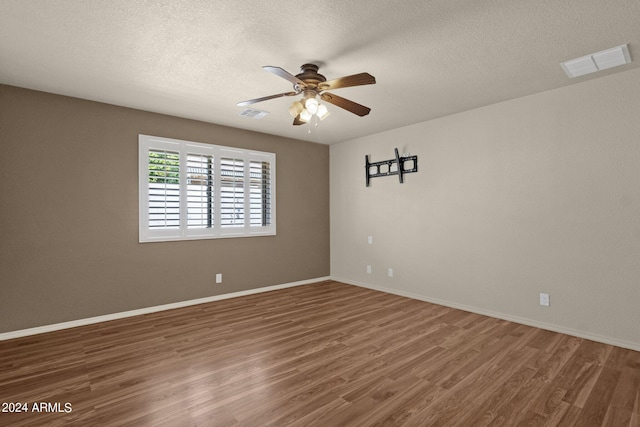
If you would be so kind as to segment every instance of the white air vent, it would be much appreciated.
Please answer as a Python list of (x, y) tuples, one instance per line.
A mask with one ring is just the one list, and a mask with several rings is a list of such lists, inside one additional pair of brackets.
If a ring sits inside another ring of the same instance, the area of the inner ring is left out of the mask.
[(573, 78), (599, 71), (629, 63), (632, 61), (626, 44), (620, 46), (595, 53), (561, 63), (562, 68), (570, 78)]
[(243, 116), (256, 119), (260, 119), (269, 114), (269, 112), (251, 108), (247, 108), (241, 112), (240, 115)]

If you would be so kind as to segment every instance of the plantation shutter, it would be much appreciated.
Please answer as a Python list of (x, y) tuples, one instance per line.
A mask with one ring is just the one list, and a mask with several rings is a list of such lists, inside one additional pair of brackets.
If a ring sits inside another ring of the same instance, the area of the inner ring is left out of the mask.
[(194, 154), (187, 154), (187, 228), (212, 228), (214, 225), (214, 159), (212, 155)]
[(147, 171), (148, 183), (148, 227), (152, 229), (157, 228), (180, 228), (180, 193), (179, 178), (180, 174), (179, 157), (179, 153), (177, 152), (162, 150), (148, 150), (148, 167)]
[(139, 187), (139, 242), (150, 242), (276, 235), (276, 172), (276, 158), (274, 153), (270, 153), (145, 135), (139, 135), (138, 177)]
[(256, 161), (252, 160), (250, 163), (250, 198), (249, 202), (250, 208), (250, 226), (267, 226), (271, 224), (271, 167), (269, 162), (265, 161)]
[(243, 226), (245, 221), (244, 196), (244, 163), (243, 159), (224, 158), (220, 158), (220, 195), (221, 227), (234, 227)]

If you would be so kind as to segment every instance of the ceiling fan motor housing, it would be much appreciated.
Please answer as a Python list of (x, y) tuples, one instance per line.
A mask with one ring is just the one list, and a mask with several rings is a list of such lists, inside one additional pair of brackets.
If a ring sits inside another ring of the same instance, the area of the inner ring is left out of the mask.
[(318, 73), (319, 66), (313, 64), (303, 64), (300, 69), (301, 73), (295, 76), (307, 84), (307, 89), (317, 89), (318, 84), (326, 81), (326, 77)]

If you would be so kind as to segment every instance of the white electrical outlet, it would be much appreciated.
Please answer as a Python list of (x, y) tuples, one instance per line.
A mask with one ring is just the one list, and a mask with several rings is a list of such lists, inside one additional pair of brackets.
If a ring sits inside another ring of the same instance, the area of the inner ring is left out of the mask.
[(388, 277), (393, 277), (393, 270), (392, 268), (388, 268)]
[(217, 273), (215, 279), (217, 284), (222, 283), (222, 275), (221, 273)]
[(550, 306), (550, 298), (549, 294), (545, 293), (540, 293), (539, 296), (539, 304), (546, 307)]
[(367, 265), (366, 267), (366, 271), (369, 275), (370, 274), (372, 273), (372, 269), (371, 265)]
[(373, 238), (372, 236), (368, 236), (368, 244), (372, 244), (373, 242)]

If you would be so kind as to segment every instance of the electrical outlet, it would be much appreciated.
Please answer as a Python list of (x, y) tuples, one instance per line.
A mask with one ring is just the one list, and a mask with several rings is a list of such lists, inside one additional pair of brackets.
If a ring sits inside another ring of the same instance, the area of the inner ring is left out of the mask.
[(541, 306), (545, 306), (546, 307), (550, 306), (550, 298), (549, 294), (545, 293), (540, 293), (539, 296), (539, 302)]
[(372, 244), (373, 242), (373, 238), (372, 236), (368, 236), (368, 244)]
[(370, 274), (372, 273), (372, 269), (371, 265), (367, 265), (366, 267), (366, 271), (369, 275)]
[(222, 283), (222, 275), (221, 273), (217, 273), (215, 279), (217, 284)]
[(393, 277), (393, 270), (392, 268), (388, 268), (388, 277)]

